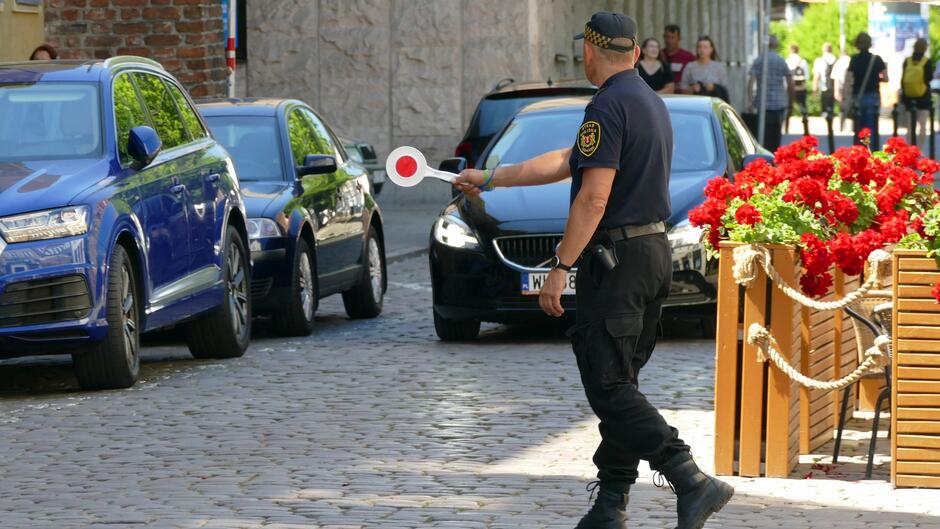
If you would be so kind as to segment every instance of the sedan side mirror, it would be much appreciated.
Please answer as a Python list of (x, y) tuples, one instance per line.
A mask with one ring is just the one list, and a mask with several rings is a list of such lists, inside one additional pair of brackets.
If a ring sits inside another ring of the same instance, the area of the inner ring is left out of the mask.
[(162, 149), (162, 141), (156, 131), (152, 128), (148, 126), (138, 126), (130, 129), (127, 145), (127, 154), (134, 160), (131, 166), (136, 170), (142, 169), (150, 164), (158, 155)]
[(309, 175), (324, 174), (328, 174), (337, 171), (337, 165), (335, 157), (331, 155), (319, 155), (307, 154), (304, 159), (304, 165), (297, 168), (297, 178)]
[(763, 153), (758, 153), (745, 156), (743, 160), (742, 167), (747, 167), (749, 164), (758, 159), (762, 159), (768, 162), (768, 164), (773, 165), (774, 163), (774, 158), (772, 155)]
[(454, 157), (442, 161), (439, 166), (439, 170), (458, 174), (467, 168), (467, 160), (462, 157)]

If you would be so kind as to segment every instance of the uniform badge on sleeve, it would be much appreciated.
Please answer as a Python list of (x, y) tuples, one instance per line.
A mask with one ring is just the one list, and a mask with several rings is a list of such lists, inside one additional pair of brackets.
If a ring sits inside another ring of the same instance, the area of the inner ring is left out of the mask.
[(601, 140), (601, 128), (599, 123), (592, 120), (583, 123), (580, 128), (578, 134), (577, 146), (582, 155), (589, 157), (593, 155), (597, 150)]

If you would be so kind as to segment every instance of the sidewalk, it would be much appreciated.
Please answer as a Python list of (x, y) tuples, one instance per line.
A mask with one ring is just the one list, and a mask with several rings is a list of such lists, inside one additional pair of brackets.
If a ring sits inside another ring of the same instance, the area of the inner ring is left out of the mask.
[[(818, 139), (820, 152), (828, 152), (827, 125), (825, 119), (819, 116), (809, 117), (809, 132)], [(840, 127), (841, 121), (837, 118), (834, 122), (834, 138), (835, 148), (852, 145), (853, 137), (852, 120), (846, 120), (844, 129)], [(786, 145), (802, 137), (803, 128), (800, 116), (791, 116), (789, 124), (789, 133), (782, 136), (782, 145)], [(893, 135), (893, 120), (889, 117), (882, 117), (879, 122), (879, 130), (880, 140), (882, 144)], [(904, 121), (900, 121), (898, 135), (907, 138), (908, 130)], [(928, 137), (920, 147), (923, 154), (929, 156), (929, 139)], [(940, 141), (937, 141), (937, 150), (940, 154)], [(940, 128), (936, 131), (940, 133)]]

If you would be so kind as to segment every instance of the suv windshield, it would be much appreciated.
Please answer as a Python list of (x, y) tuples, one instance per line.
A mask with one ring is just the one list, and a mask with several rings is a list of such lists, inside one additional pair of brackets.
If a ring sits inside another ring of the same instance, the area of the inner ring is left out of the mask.
[(216, 140), (222, 144), (231, 155), (240, 181), (283, 180), (283, 167), (275, 117), (259, 116), (206, 116), (206, 120)]
[(478, 121), (474, 132), (476, 136), (487, 136), (497, 133), (501, 127), (507, 123), (517, 111), (529, 104), (547, 100), (592, 93), (587, 89), (582, 91), (572, 92), (559, 91), (555, 93), (544, 93), (539, 95), (526, 97), (513, 97), (485, 98), (481, 103), (477, 115)]
[(101, 124), (99, 106), (98, 88), (95, 84), (50, 82), (31, 84), (0, 84), (0, 160), (14, 161), (97, 157), (101, 152)]
[[(509, 125), (487, 155), (484, 168), (490, 169), (502, 165), (518, 163), (550, 151), (573, 146), (583, 118), (583, 111), (574, 112), (554, 113), (518, 117)], [(674, 146), (672, 160), (672, 172), (686, 172), (712, 168), (717, 163), (717, 152), (713, 129), (708, 114), (680, 112), (670, 112), (674, 134)]]

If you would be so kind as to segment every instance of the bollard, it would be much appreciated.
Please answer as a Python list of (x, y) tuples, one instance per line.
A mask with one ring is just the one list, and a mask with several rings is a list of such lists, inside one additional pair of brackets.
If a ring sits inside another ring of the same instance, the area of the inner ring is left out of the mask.
[(916, 136), (917, 130), (917, 110), (916, 106), (910, 106), (908, 110), (909, 110), (909, 125), (908, 129), (909, 143), (911, 145), (917, 145), (917, 140)]
[(829, 154), (833, 153), (835, 149), (834, 132), (834, 117), (831, 112), (827, 114), (826, 122), (827, 120), (827, 132), (828, 140)]
[(934, 159), (936, 158), (935, 147), (935, 107), (931, 98), (929, 121), (929, 146), (930, 158)]

